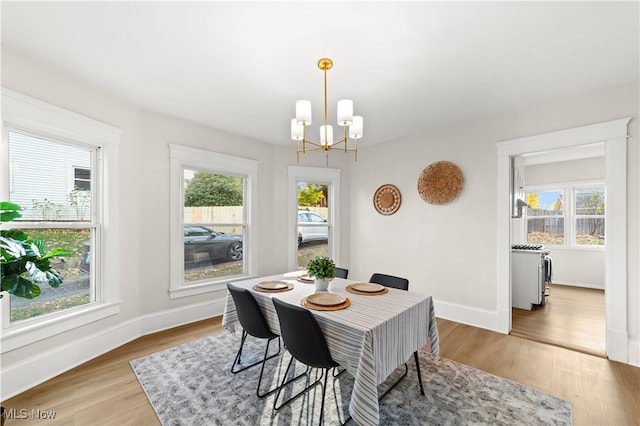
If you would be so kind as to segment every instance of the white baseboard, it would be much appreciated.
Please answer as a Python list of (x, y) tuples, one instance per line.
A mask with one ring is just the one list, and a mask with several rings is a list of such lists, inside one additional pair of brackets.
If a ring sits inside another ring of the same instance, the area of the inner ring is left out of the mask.
[(223, 314), (225, 297), (214, 300), (176, 308), (142, 316), (122, 323), (86, 337), (32, 356), (18, 362), (2, 367), (2, 382), (0, 388), (0, 400), (6, 400), (39, 384), (135, 339), (145, 335)]
[(459, 304), (441, 301), (434, 299), (434, 305), (435, 313), (437, 317), (477, 327), (499, 332), (498, 325), (498, 312)]
[(562, 281), (560, 282), (555, 282), (551, 283), (554, 285), (565, 286), (569, 286), (586, 288), (604, 290), (604, 285), (601, 285), (589, 283), (582, 283), (567, 281)]

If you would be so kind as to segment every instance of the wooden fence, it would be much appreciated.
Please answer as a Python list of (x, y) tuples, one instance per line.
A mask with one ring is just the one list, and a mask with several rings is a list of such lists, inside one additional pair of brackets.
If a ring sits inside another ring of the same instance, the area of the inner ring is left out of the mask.
[[(184, 207), (184, 224), (236, 224), (240, 225), (244, 223), (243, 210), (243, 206), (226, 206), (212, 207)], [(327, 219), (328, 207), (299, 207), (300, 210), (307, 210), (316, 213)], [(222, 228), (216, 227), (218, 231), (234, 234), (242, 234), (242, 226), (226, 226)]]

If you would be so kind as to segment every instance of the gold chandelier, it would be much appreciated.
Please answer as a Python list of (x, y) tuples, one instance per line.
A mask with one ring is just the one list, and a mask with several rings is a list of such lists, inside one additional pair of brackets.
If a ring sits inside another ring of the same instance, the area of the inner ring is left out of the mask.
[[(323, 58), (318, 61), (318, 68), (324, 72), (324, 125), (320, 127), (320, 143), (307, 139), (306, 127), (312, 123), (311, 116), (311, 100), (296, 100), (296, 118), (291, 119), (291, 138), (296, 141), (296, 153), (298, 163), (300, 158), (300, 153), (304, 154), (308, 151), (316, 151), (321, 150), (327, 152), (334, 149), (339, 149), (345, 152), (353, 152), (355, 161), (357, 161), (357, 140), (363, 137), (363, 116), (353, 116), (353, 101), (348, 99), (338, 100), (337, 105), (337, 124), (343, 127), (343, 138), (337, 141), (333, 141), (333, 127), (327, 124), (328, 119), (327, 108), (327, 71), (333, 67), (333, 61), (328, 58)], [(349, 138), (353, 139), (353, 148), (348, 147)]]

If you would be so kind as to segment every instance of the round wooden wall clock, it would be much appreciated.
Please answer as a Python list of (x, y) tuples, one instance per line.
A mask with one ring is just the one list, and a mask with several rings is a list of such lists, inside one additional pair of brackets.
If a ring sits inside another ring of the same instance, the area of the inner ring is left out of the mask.
[(390, 184), (386, 184), (379, 187), (374, 194), (373, 199), (373, 205), (377, 212), (383, 215), (392, 215), (400, 208), (401, 202), (401, 196), (400, 192), (396, 186)]
[(418, 180), (418, 191), (423, 200), (432, 204), (445, 204), (456, 198), (462, 188), (463, 182), (463, 175), (459, 168), (453, 163), (446, 161), (442, 161), (433, 163), (423, 170)]

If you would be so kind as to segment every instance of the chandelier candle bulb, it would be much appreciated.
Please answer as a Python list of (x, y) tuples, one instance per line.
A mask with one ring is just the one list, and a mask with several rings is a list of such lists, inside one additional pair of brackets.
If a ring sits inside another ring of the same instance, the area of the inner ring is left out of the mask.
[(320, 127), (320, 134), (321, 144), (325, 147), (333, 145), (333, 129), (331, 125), (324, 125)]
[(353, 139), (357, 139), (362, 138), (363, 134), (363, 117), (361, 116), (353, 116), (353, 121), (350, 127), (349, 128), (349, 136)]
[(295, 118), (291, 120), (291, 138), (294, 140), (299, 141), (303, 139), (303, 125), (298, 123), (296, 119)]
[(310, 125), (312, 122), (311, 101), (307, 100), (297, 100), (296, 103), (296, 120), (299, 124), (304, 125)]
[(353, 117), (353, 101), (349, 99), (338, 100), (337, 107), (337, 121), (340, 126), (348, 126), (352, 123)]

